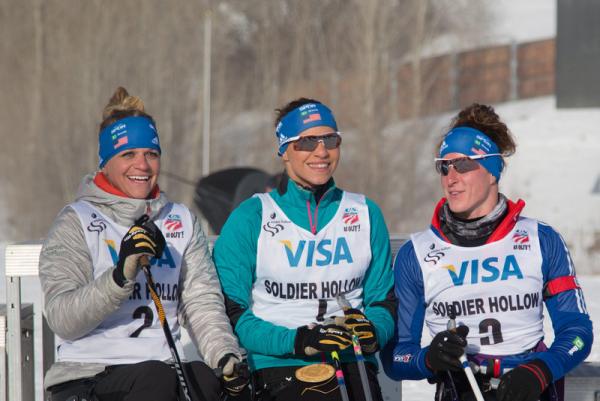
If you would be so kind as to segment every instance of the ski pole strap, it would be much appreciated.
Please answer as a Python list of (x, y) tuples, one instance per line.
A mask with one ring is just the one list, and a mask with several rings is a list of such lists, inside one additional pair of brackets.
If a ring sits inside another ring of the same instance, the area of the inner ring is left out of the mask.
[(544, 300), (552, 297), (560, 293), (574, 289), (579, 289), (580, 287), (576, 280), (575, 276), (562, 276), (553, 279), (547, 282), (544, 286), (543, 292), (543, 296)]

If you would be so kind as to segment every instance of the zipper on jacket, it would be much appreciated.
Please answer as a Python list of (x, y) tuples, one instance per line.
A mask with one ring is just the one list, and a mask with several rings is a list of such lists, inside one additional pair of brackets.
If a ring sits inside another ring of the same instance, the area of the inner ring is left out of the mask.
[(313, 235), (316, 235), (318, 226), (318, 208), (322, 199), (330, 192), (331, 188), (329, 188), (323, 194), (319, 200), (316, 204), (316, 206), (314, 216), (314, 225), (313, 222), (313, 214), (311, 213), (310, 206), (310, 200), (306, 201), (307, 206), (307, 210), (309, 221), (310, 229)]

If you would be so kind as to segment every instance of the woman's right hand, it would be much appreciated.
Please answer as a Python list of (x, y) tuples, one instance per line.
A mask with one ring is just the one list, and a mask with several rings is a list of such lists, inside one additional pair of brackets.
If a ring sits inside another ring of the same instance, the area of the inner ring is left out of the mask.
[(340, 351), (346, 348), (352, 344), (351, 334), (343, 327), (333, 324), (319, 325), (300, 326), (297, 330), (294, 347), (294, 354), (302, 356), (311, 356), (321, 352), (325, 352)]
[(435, 336), (432, 341), (426, 355), (426, 364), (429, 369), (433, 371), (458, 371), (462, 370), (462, 365), (459, 359), (464, 353), (467, 345), (466, 339), (469, 331), (469, 327), (461, 325), (455, 329), (442, 331)]
[(118, 285), (123, 287), (126, 280), (134, 281), (141, 267), (140, 260), (142, 256), (153, 257), (159, 257), (161, 256), (166, 244), (165, 238), (159, 228), (155, 225), (153, 221), (149, 220), (147, 215), (142, 215), (128, 231), (122, 239), (119, 254), (118, 262), (113, 277)]

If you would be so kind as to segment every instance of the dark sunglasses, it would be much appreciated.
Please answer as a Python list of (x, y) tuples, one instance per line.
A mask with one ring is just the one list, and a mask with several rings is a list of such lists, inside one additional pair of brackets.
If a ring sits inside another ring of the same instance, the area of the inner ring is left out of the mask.
[(437, 172), (446, 177), (449, 173), (450, 166), (453, 166), (457, 173), (461, 174), (476, 170), (479, 166), (479, 163), (475, 160), (482, 159), (487, 157), (496, 156), (502, 156), (502, 154), (496, 153), (491, 154), (468, 156), (451, 159), (447, 159), (435, 158), (435, 167)]
[(319, 143), (322, 142), (326, 149), (330, 150), (335, 149), (339, 147), (342, 141), (342, 139), (339, 133), (331, 133), (326, 135), (318, 136), (304, 136), (299, 138), (293, 142), (294, 149), (297, 151), (313, 151), (317, 148)]

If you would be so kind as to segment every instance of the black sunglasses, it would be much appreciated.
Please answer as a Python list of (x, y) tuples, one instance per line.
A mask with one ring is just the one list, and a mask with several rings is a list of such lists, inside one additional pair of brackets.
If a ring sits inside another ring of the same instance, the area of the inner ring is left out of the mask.
[(331, 133), (326, 135), (318, 136), (304, 136), (299, 138), (293, 142), (294, 149), (297, 151), (313, 151), (317, 148), (319, 143), (322, 142), (326, 149), (330, 150), (335, 149), (339, 147), (342, 141), (342, 139), (339, 133)]
[(457, 173), (461, 174), (476, 170), (479, 166), (479, 163), (475, 160), (482, 159), (487, 157), (496, 156), (501, 156), (503, 154), (495, 153), (493, 154), (477, 155), (461, 157), (452, 159), (447, 159), (435, 158), (435, 167), (437, 172), (444, 176), (448, 176), (450, 166), (453, 166)]

